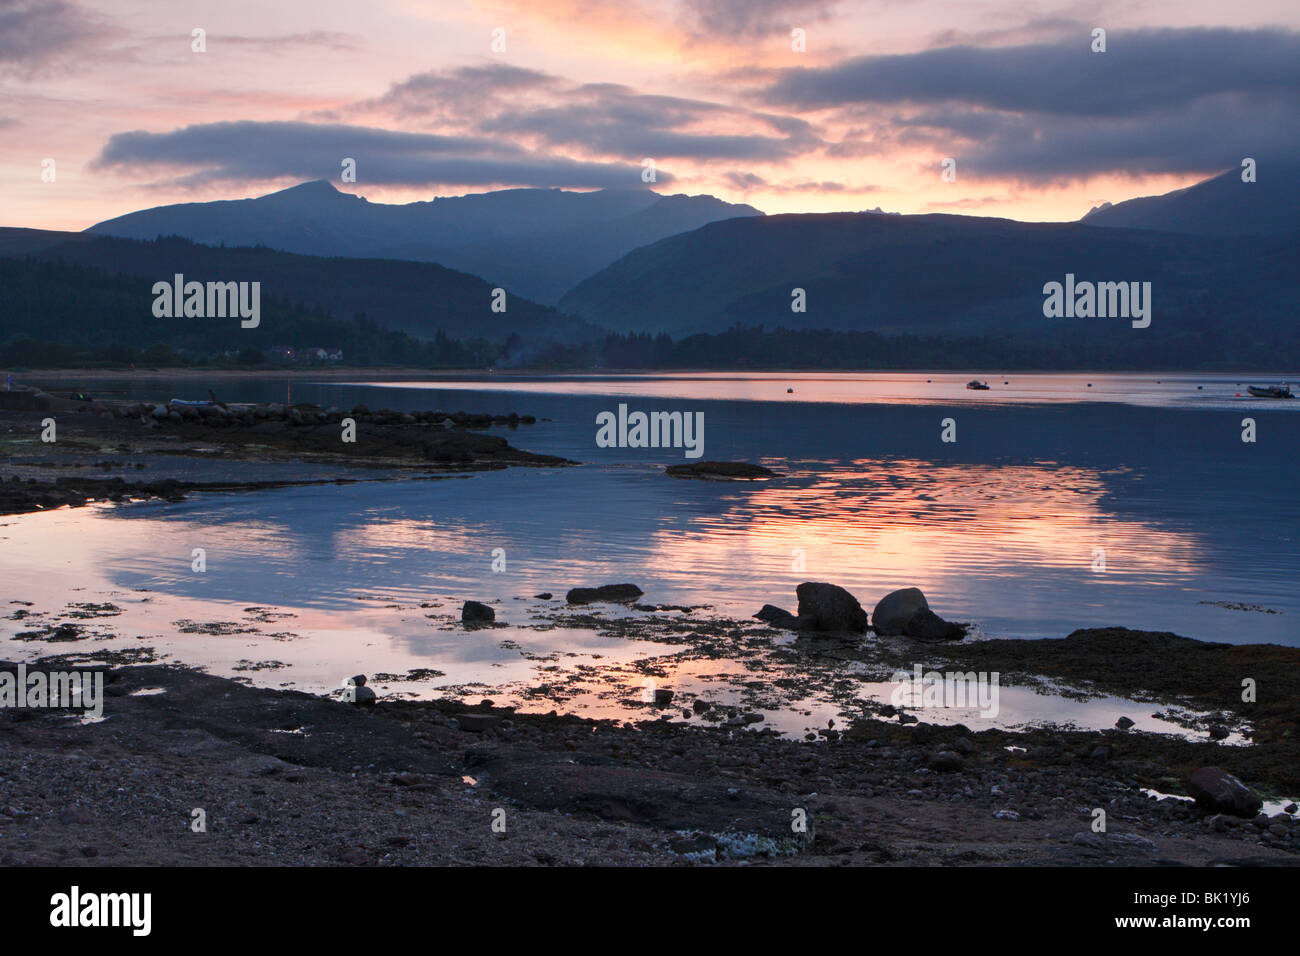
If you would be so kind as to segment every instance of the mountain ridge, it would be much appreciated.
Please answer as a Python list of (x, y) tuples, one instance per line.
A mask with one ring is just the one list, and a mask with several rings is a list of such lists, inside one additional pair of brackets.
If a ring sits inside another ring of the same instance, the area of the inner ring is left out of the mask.
[(1146, 229), (1195, 235), (1220, 237), (1285, 234), (1300, 227), (1300, 165), (1290, 163), (1266, 164), (1256, 167), (1257, 181), (1244, 183), (1241, 168), (1229, 169), (1190, 186), (1159, 195), (1135, 198), (1115, 203), (1104, 203), (1085, 214), (1079, 221), (1090, 226)]
[(326, 180), (313, 180), (258, 197), (161, 206), (130, 213), (89, 226), (87, 233), (141, 240), (176, 235), (204, 245), (258, 245), (303, 255), (412, 260), (433, 263), (474, 275), (544, 305), (554, 305), (570, 287), (637, 246), (723, 218), (763, 215), (751, 206), (727, 203), (712, 196), (662, 195), (648, 189), (608, 189), (582, 193), (555, 189), (510, 189), (401, 204), (372, 203), (360, 196), (340, 191)]
[[(1043, 334), (1052, 326), (1042, 313), (1043, 285), (1071, 274), (1092, 281), (1150, 281), (1155, 286), (1157, 312), (1192, 324), (1245, 313), (1287, 321), (1300, 295), (1287, 257), (1291, 236), (1209, 237), (1148, 230), (1096, 227), (1082, 223), (1024, 223), (1013, 220), (939, 214), (903, 216), (868, 213), (783, 214), (721, 221), (638, 248), (574, 288), (560, 301), (561, 310), (619, 332), (686, 334), (721, 331), (738, 324), (892, 333), (967, 334), (992, 331)], [(792, 312), (792, 294), (803, 288), (807, 312)]]

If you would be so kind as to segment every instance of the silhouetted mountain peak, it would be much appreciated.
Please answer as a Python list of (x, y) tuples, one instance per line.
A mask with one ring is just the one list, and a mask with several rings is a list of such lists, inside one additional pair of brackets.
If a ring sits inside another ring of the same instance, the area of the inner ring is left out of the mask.
[(1262, 161), (1256, 166), (1256, 181), (1243, 180), (1243, 170), (1236, 166), (1193, 185), (1161, 195), (1142, 197), (1116, 203), (1103, 203), (1089, 211), (1079, 222), (1090, 226), (1134, 228), (1208, 236), (1274, 235), (1300, 230), (1300, 165)]
[(352, 195), (342, 193), (326, 180), (312, 180), (281, 190), (258, 197), (255, 202), (319, 202), (345, 198), (350, 200), (360, 198)]

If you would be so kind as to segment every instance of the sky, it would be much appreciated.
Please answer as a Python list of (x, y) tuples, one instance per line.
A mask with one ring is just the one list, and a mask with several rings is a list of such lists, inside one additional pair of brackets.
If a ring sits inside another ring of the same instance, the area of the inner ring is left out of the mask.
[[(377, 202), (406, 202), (501, 188), (652, 188), (661, 193), (708, 193), (772, 213), (851, 211), (944, 212), (1044, 221), (1075, 220), (1096, 205), (1181, 188), (1255, 157), (1264, 176), (1270, 160), (1295, 161), (1300, 141), (1300, 5), (1291, 0), (1127, 0), (1123, 2), (930, 0), (337, 0), (0, 0), (0, 225), (76, 230), (137, 209), (171, 203), (246, 198), (317, 178)], [(355, 159), (356, 182), (342, 181), (343, 160)]]

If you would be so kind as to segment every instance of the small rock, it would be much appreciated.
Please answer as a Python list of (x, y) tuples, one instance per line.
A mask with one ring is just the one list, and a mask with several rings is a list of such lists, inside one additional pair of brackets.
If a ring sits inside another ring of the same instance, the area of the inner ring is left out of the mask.
[(500, 716), (492, 714), (463, 713), (456, 716), (461, 730), (474, 733), (480, 733), (495, 727), (501, 720)]
[(777, 627), (794, 630), (799, 628), (801, 623), (799, 618), (787, 611), (774, 605), (766, 604), (753, 616), (758, 619)]
[(746, 462), (726, 462), (702, 461), (687, 464), (671, 465), (664, 470), (666, 474), (679, 478), (696, 478), (722, 480), (753, 479), (775, 477), (776, 473), (765, 467)]
[(464, 603), (462, 610), (462, 622), (474, 624), (481, 623), (490, 623), (495, 621), (495, 611), (486, 604), (471, 600)]
[(1208, 729), (1209, 736), (1214, 740), (1222, 740), (1227, 738), (1230, 734), (1229, 729), (1222, 725), (1216, 724), (1210, 726)]
[(535, 595), (534, 596), (535, 599), (546, 600), (550, 600), (553, 596), (551, 592), (542, 592)]
[(1116, 722), (1115, 727), (1122, 730), (1127, 730), (1135, 725), (1135, 721), (1126, 716), (1121, 716)]
[(1262, 799), (1236, 777), (1217, 767), (1203, 767), (1192, 773), (1186, 782), (1187, 793), (1204, 809), (1226, 813), (1247, 819), (1255, 816), (1262, 806)]
[(672, 701), (674, 694), (673, 690), (657, 688), (653, 693), (653, 702), (656, 707), (663, 707), (668, 705)]
[(697, 714), (701, 714), (710, 710), (712, 706), (709, 702), (699, 698), (696, 698), (692, 704), (692, 710)]
[(964, 761), (960, 754), (952, 751), (940, 751), (931, 756), (928, 763), (930, 769), (942, 772), (959, 772), (964, 769)]
[(1109, 838), (1111, 842), (1129, 846), (1146, 851), (1153, 851), (1157, 849), (1157, 845), (1151, 840), (1137, 834), (1127, 833), (1112, 833)]
[(598, 602), (621, 603), (631, 602), (645, 593), (637, 586), (629, 583), (606, 585), (594, 588), (572, 588), (566, 595), (566, 599), (569, 604), (586, 604)]

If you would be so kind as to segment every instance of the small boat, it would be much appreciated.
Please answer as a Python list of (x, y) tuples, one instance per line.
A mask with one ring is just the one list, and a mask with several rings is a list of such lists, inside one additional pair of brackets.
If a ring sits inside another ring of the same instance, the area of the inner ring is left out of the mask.
[(968, 390), (989, 390), (990, 386), (985, 382), (981, 382), (978, 380), (972, 380), (965, 385)]
[(1290, 399), (1295, 397), (1290, 388), (1286, 383), (1278, 385), (1261, 387), (1253, 386), (1247, 386), (1248, 390), (1252, 396), (1266, 398)]

